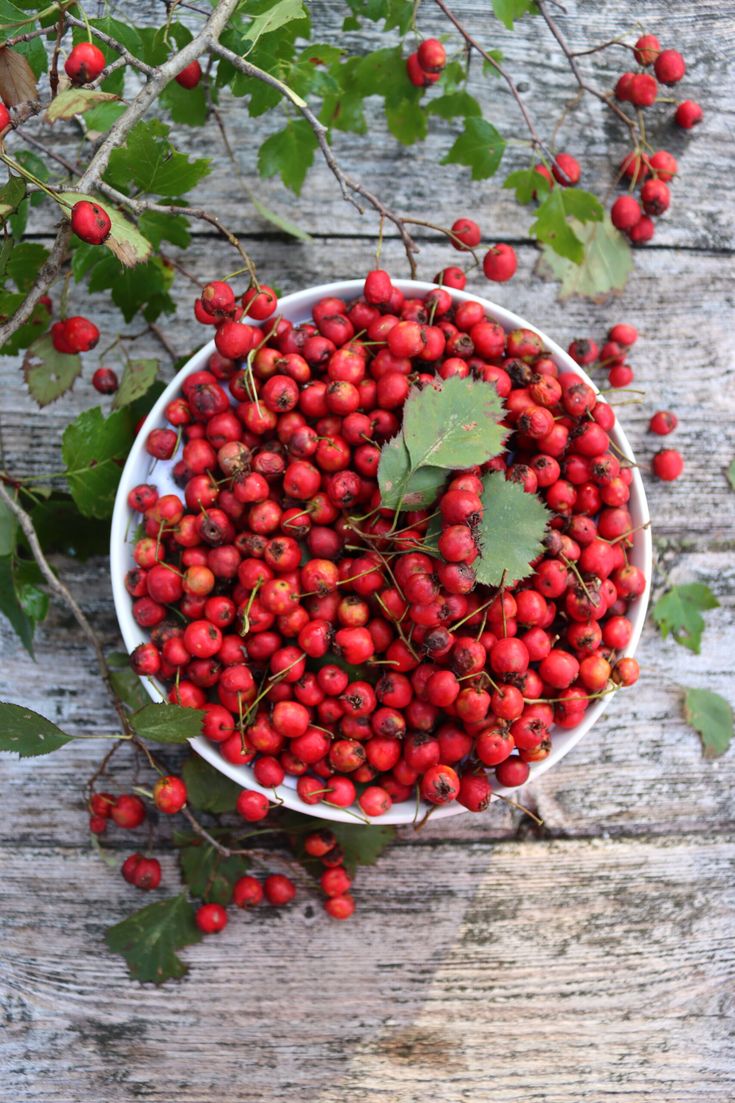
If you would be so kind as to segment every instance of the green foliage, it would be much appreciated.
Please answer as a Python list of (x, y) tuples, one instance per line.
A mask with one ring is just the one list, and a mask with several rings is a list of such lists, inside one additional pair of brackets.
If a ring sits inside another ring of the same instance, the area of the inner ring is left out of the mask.
[(150, 390), (156, 379), (159, 367), (158, 361), (154, 359), (144, 359), (140, 360), (130, 360), (126, 363), (119, 387), (113, 398), (112, 409), (119, 409), (136, 401), (141, 398)]
[(712, 691), (688, 687), (685, 691), (684, 708), (686, 721), (699, 733), (702, 741), (704, 757), (709, 759), (719, 757), (729, 748), (733, 735), (733, 714), (731, 706), (727, 700)]
[(150, 703), (131, 716), (131, 724), (137, 735), (152, 742), (170, 744), (182, 744), (200, 735), (203, 716), (202, 710), (165, 703)]
[(570, 219), (570, 226), (578, 240), (582, 241), (585, 253), (581, 264), (565, 258), (549, 246), (544, 245), (538, 268), (543, 274), (550, 274), (561, 281), (559, 299), (563, 301), (573, 296), (588, 297), (597, 300), (613, 292), (622, 290), (633, 267), (631, 248), (626, 238), (613, 226), (606, 214), (602, 221), (589, 223), (583, 226), (574, 219)]
[(518, 170), (509, 174), (503, 184), (504, 188), (514, 190), (517, 202), (525, 206), (538, 196), (543, 196), (550, 191), (549, 181), (533, 167), (525, 170)]
[(107, 655), (107, 661), (114, 690), (128, 712), (135, 713), (145, 708), (149, 704), (150, 699), (144, 688), (140, 679), (131, 668), (128, 655), (123, 652), (112, 652)]
[(732, 489), (735, 490), (735, 459), (733, 459), (729, 465), (726, 473), (728, 481)]
[(413, 0), (347, 0), (347, 4), (353, 13), (352, 18), (345, 21), (344, 30), (359, 29), (361, 19), (365, 19), (375, 22), (384, 21), (384, 30), (396, 29), (402, 34), (406, 34), (411, 27), (414, 11), (414, 5)]
[(217, 814), (234, 811), (241, 787), (210, 765), (197, 754), (193, 753), (184, 762), (182, 776), (187, 788), (188, 800), (194, 807), (206, 812)]
[(30, 510), (30, 516), (42, 547), (47, 552), (56, 552), (82, 560), (92, 556), (109, 554), (109, 526), (100, 520), (81, 516), (75, 504), (69, 495), (55, 490), (49, 497), (37, 502)]
[(438, 115), (442, 118), (449, 120), (459, 117), (472, 117), (481, 115), (481, 108), (477, 100), (465, 90), (457, 90), (443, 95), (430, 101), (427, 106), (428, 113)]
[(505, 141), (493, 124), (482, 118), (473, 115), (466, 118), (463, 132), (455, 141), (451, 148), (442, 160), (442, 164), (455, 163), (469, 167), (471, 171), (471, 179), (476, 180), (485, 179), (493, 175), (499, 167), (506, 145)]
[(48, 754), (70, 742), (72, 737), (65, 734), (62, 730), (39, 714), (23, 706), (4, 701), (0, 703), (0, 751), (16, 752), (20, 757), (33, 757)]
[(538, 495), (526, 493), (520, 484), (506, 480), (503, 472), (494, 472), (484, 478), (482, 495), (483, 515), (477, 533), (477, 541), (481, 554), (473, 565), (478, 581), (487, 585), (497, 586), (523, 579), (530, 573), (530, 564), (543, 550), (542, 541), (549, 518), (548, 512)]
[(168, 111), (174, 123), (190, 126), (202, 126), (206, 122), (208, 111), (205, 88), (202, 82), (191, 90), (182, 87), (175, 81), (171, 81), (161, 93), (160, 101)]
[(182, 977), (187, 972), (187, 967), (178, 956), (177, 952), (186, 946), (199, 942), (203, 938), (195, 923), (194, 908), (185, 895), (181, 895), (147, 905), (123, 921), (108, 929), (106, 939), (109, 949), (122, 955), (126, 960), (131, 976), (136, 980), (161, 984), (169, 979)]
[(177, 834), (174, 841), (179, 848), (179, 863), (183, 880), (194, 897), (200, 898), (204, 902), (220, 904), (226, 906), (231, 902), (234, 883), (246, 872), (250, 863), (245, 855), (234, 855), (226, 858), (211, 844), (196, 836)]
[(297, 194), (301, 191), (306, 175), (313, 161), (317, 145), (316, 137), (306, 120), (288, 121), (285, 127), (265, 140), (258, 151), (258, 169), (262, 177), (268, 178), (279, 174), (283, 183)]
[(132, 268), (125, 267), (112, 255), (97, 250), (92, 246), (76, 248), (72, 265), (77, 282), (86, 277), (90, 291), (110, 291), (113, 302), (118, 306), (126, 321), (130, 321), (137, 313), (141, 313), (147, 322), (155, 321), (162, 313), (174, 313), (175, 305), (169, 293), (174, 277), (171, 269), (164, 264), (160, 257), (154, 256), (149, 260)]
[(59, 92), (49, 105), (46, 111), (46, 118), (52, 123), (60, 119), (70, 119), (77, 115), (82, 114), (99, 105), (117, 102), (118, 97), (112, 93), (99, 90), (75, 87), (70, 87)]
[(169, 127), (159, 119), (138, 122), (130, 132), (125, 145), (113, 151), (105, 176), (106, 181), (120, 190), (129, 193), (131, 184), (136, 185), (141, 191), (169, 198), (180, 197), (196, 185), (210, 170), (210, 160), (206, 158), (192, 160), (186, 155), (177, 151), (168, 140)]
[(690, 650), (696, 654), (700, 653), (702, 632), (706, 626), (700, 611), (719, 607), (719, 602), (708, 586), (702, 583), (691, 583), (674, 586), (657, 601), (653, 609), (653, 618), (664, 640), (670, 633), (676, 642)]
[(579, 222), (603, 222), (604, 208), (598, 199), (591, 193), (572, 187), (566, 188), (556, 187), (545, 195), (537, 210), (536, 218), (530, 229), (531, 234), (561, 256), (566, 258), (579, 265), (585, 257), (585, 243), (578, 237), (568, 219), (573, 217)]
[[(124, 267), (132, 267), (140, 264), (151, 255), (151, 244), (123, 214), (109, 203), (102, 203), (110, 218), (111, 230), (104, 244)], [(68, 191), (59, 193), (59, 199), (71, 206), (80, 201), (89, 200), (91, 197), (83, 193)], [(65, 215), (70, 218), (71, 212), (69, 207), (61, 207)], [(101, 260), (109, 259), (102, 253)], [(135, 280), (139, 279), (139, 273), (136, 272)], [(93, 250), (99, 248), (92, 245)]]
[(277, 2), (269, 4), (262, 13), (255, 16), (244, 33), (244, 44), (243, 55), (251, 53), (259, 40), (264, 35), (274, 33), (287, 24), (297, 20), (305, 20), (308, 16), (300, 0), (277, 0)]
[(525, 14), (536, 11), (536, 6), (534, 0), (492, 0), (493, 9), (498, 19), (510, 30), (514, 30), (514, 21), (521, 18)]
[(26, 194), (26, 183), (24, 178), (10, 174), (8, 180), (0, 189), (0, 221), (4, 222), (10, 214), (16, 211)]
[(99, 406), (84, 411), (66, 427), (62, 440), (62, 456), (66, 469), (65, 473), (72, 497), (82, 514), (89, 517), (105, 518), (111, 515), (116, 491), (121, 473), (121, 462), (132, 442), (134, 422), (128, 409), (111, 413), (106, 420)]
[[(395, 828), (388, 825), (368, 825), (330, 822), (329, 829), (335, 836), (338, 844), (344, 851), (344, 866), (348, 874), (353, 877), (358, 866), (375, 864), (383, 851), (395, 838)], [(291, 812), (280, 812), (278, 818), (285, 831), (292, 836), (292, 843), (296, 856), (309, 871), (318, 876), (324, 868), (307, 855), (303, 848), (303, 836), (311, 832), (324, 829), (324, 820)]]
[(33, 342), (29, 347), (23, 362), (23, 369), (27, 386), (31, 395), (40, 407), (44, 407), (57, 399), (71, 388), (82, 370), (81, 358), (77, 355), (72, 355), (59, 352), (54, 348), (50, 334), (44, 334)]

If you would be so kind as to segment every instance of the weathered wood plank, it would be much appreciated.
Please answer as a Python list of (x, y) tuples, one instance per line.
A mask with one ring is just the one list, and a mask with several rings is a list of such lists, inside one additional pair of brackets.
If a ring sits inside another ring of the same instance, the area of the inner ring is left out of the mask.
[[(294, 1096), (324, 1103), (466, 1101), (490, 1095), (501, 1103), (578, 1103), (579, 1099), (726, 1103), (735, 1089), (731, 1024), (733, 969), (733, 840), (682, 837), (672, 840), (534, 842), (458, 847), (447, 843), (397, 845), (385, 854), (378, 869), (361, 871), (357, 888), (362, 910), (350, 925), (323, 923), (319, 903), (302, 892), (298, 903), (277, 918), (264, 909), (248, 916), (234, 915), (224, 933), (184, 952), (192, 970), (179, 989), (158, 991), (128, 981), (122, 960), (106, 955), (102, 931), (130, 905), (130, 890), (88, 852), (24, 848), (4, 858), (4, 1101), (43, 1103), (128, 1103), (129, 1099), (213, 1103), (224, 1097), (251, 1102)], [(80, 887), (88, 906), (80, 910)]]

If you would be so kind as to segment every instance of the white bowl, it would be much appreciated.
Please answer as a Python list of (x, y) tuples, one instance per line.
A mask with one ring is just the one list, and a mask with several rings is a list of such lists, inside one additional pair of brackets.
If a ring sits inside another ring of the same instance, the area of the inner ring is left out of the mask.
[[(161, 493), (181, 493), (171, 475), (172, 462), (157, 462), (145, 451), (145, 440), (151, 429), (166, 426), (164, 407), (179, 394), (183, 378), (206, 367), (210, 355), (216, 350), (212, 340), (195, 353), (166, 388), (150, 412), (133, 445), (124, 468), (116, 498), (112, 522), (110, 562), (114, 603), (123, 639), (129, 652), (148, 639), (146, 632), (133, 620), (131, 599), (124, 586), (125, 573), (133, 566), (131, 535), (135, 525), (126, 497), (131, 487), (153, 480)], [(624, 654), (633, 656), (643, 628), (649, 599), (652, 568), (652, 539), (649, 525), (649, 517), (644, 487), (637, 467), (633, 467), (633, 478), (628, 506), (637, 531), (630, 561), (645, 573), (646, 590), (631, 607), (632, 635)], [(506, 331), (521, 327), (538, 332), (550, 354), (562, 370), (575, 372), (601, 396), (595, 384), (561, 347), (525, 319), (481, 297), (461, 291), (451, 291), (454, 301), (480, 301), (489, 317), (502, 325)], [(296, 325), (310, 319), (313, 306), (326, 295), (352, 300), (362, 294), (363, 280), (351, 280), (322, 285), (286, 296), (279, 301), (279, 313)], [(572, 730), (553, 730), (552, 750), (546, 759), (530, 765), (531, 782), (560, 761), (589, 731), (604, 712), (610, 700), (609, 694), (592, 704), (581, 723)], [(320, 804), (307, 806), (297, 794), (294, 778), (287, 777), (276, 793), (286, 807), (326, 820), (353, 822), (367, 819), (359, 808), (343, 809)], [(199, 736), (190, 743), (203, 758), (243, 787), (260, 791), (273, 798), (273, 790), (259, 786), (250, 767), (228, 763), (208, 739)], [(394, 804), (389, 813), (371, 820), (376, 823), (401, 824), (413, 822), (428, 812), (430, 806), (413, 800)], [(421, 281), (394, 280), (394, 285), (413, 297), (430, 291), (437, 285)], [(619, 450), (633, 463), (635, 459), (625, 434), (617, 421), (610, 435)], [(467, 811), (457, 802), (434, 808), (432, 819), (447, 818)], [(167, 693), (163, 685), (142, 679), (145, 689), (155, 701)], [(494, 791), (501, 794), (518, 793), (514, 790), (496, 786)]]

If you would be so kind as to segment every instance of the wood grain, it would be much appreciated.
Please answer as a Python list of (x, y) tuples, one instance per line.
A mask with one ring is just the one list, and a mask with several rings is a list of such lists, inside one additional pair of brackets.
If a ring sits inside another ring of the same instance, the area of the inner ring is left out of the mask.
[[(670, 582), (706, 581), (722, 603), (708, 614), (700, 657), (647, 629), (641, 645), (642, 682), (617, 698), (591, 734), (560, 764), (522, 794), (545, 821), (541, 831), (508, 806), (400, 832), (399, 841), (357, 881), (358, 915), (347, 925), (328, 923), (303, 879), (296, 906), (280, 914), (233, 915), (226, 932), (184, 952), (192, 970), (182, 985), (157, 990), (130, 982), (122, 960), (107, 954), (103, 930), (142, 902), (89, 848), (81, 788), (99, 757), (101, 743), (86, 738), (43, 760), (0, 759), (0, 882), (2, 889), (0, 1103), (265, 1102), (283, 1098), (316, 1103), (563, 1103), (729, 1103), (735, 1096), (733, 1029), (734, 862), (733, 753), (709, 764), (681, 715), (680, 685), (698, 685), (734, 698), (735, 499), (723, 472), (735, 454), (732, 257), (735, 226), (730, 144), (735, 100), (728, 63), (735, 38), (735, 6), (714, 0), (678, 4), (648, 0), (644, 27), (684, 53), (690, 66), (683, 94), (703, 102), (706, 122), (690, 136), (665, 125), (655, 140), (681, 157), (682, 173), (653, 245), (636, 253), (636, 271), (624, 294), (603, 305), (555, 301), (556, 287), (535, 276), (536, 251), (526, 238), (529, 218), (495, 182), (473, 184), (451, 166), (437, 166), (455, 131), (444, 123), (424, 146), (400, 150), (376, 121), (368, 137), (336, 136), (339, 157), (397, 208), (447, 224), (461, 211), (476, 215), (489, 237), (518, 242), (519, 276), (504, 288), (475, 279), (471, 287), (526, 317), (564, 344), (577, 335), (601, 336), (615, 320), (633, 321), (642, 334), (631, 358), (644, 399), (619, 411), (645, 473), (659, 441), (645, 431), (655, 408), (673, 408), (682, 422), (672, 442), (686, 455), (686, 476), (672, 486), (647, 481), (657, 552), (656, 593)], [(184, 143), (216, 164), (197, 197), (242, 234), (263, 275), (285, 291), (359, 273), (371, 263), (376, 223), (344, 206), (323, 166), (315, 165), (298, 202), (274, 180), (261, 185), (262, 197), (315, 235), (306, 245), (285, 240), (259, 219), (238, 189), (213, 132), (192, 131)], [(35, 666), (0, 622), (0, 696), (26, 703), (70, 730), (89, 737), (114, 730), (114, 718), (83, 640), (65, 611), (55, 607), (39, 632)], [(13, 472), (34, 475), (59, 471), (60, 432), (71, 417), (99, 399), (91, 387), (92, 355), (73, 393), (39, 413), (24, 390), (18, 360), (2, 360), (1, 461)], [(512, 35), (489, 16), (486, 0), (459, 0), (453, 6), (485, 45), (502, 49), (538, 118), (551, 130), (574, 93), (539, 18)], [(616, 123), (594, 102), (563, 123), (557, 139), (584, 164), (584, 183), (604, 195), (625, 144)], [(119, 646), (105, 559), (83, 563), (54, 561), (109, 647)], [(608, 37), (611, 27), (636, 36), (642, 7), (629, 0), (608, 0), (603, 6), (570, 2), (560, 24), (579, 47)], [(223, 106), (244, 173), (252, 175), (256, 147), (275, 123), (248, 118), (244, 104), (223, 98)], [(227, 247), (198, 228), (184, 263), (202, 281), (231, 268)], [(350, 50), (374, 48), (377, 35), (341, 34), (342, 2), (311, 5), (320, 39), (341, 41)], [(180, 311), (162, 324), (177, 352), (186, 353), (203, 340), (190, 315), (190, 287), (180, 280)], [(473, 84), (502, 130), (516, 127), (515, 109), (504, 90), (473, 73)], [(456, 256), (430, 235), (422, 241), (421, 274), (427, 278)], [(119, 318), (98, 295), (89, 304), (107, 342), (118, 332)], [(128, 17), (159, 25), (162, 11), (154, 0), (135, 0)], [(132, 784), (135, 764), (122, 755), (110, 773), (111, 789)], [(146, 842), (138, 832), (109, 840), (117, 858)], [(383, 262), (398, 275), (406, 272), (399, 245), (388, 239)], [(46, 241), (53, 228), (46, 207), (34, 214), (33, 236)], [(432, 4), (421, 5), (418, 24), (425, 34), (440, 30)], [(171, 850), (163, 846), (164, 885), (179, 885)], [(57, 123), (63, 147), (75, 156), (75, 128)], [(150, 334), (135, 350), (166, 359)], [(510, 151), (508, 169), (527, 163), (525, 150)], [(612, 83), (622, 52), (599, 71)]]

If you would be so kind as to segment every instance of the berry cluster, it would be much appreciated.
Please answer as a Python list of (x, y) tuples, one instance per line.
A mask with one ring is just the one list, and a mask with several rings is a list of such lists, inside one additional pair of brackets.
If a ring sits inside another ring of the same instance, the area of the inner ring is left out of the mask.
[[(610, 444), (614, 413), (576, 373), (559, 371), (535, 332), (523, 329), (507, 333), (474, 301), (456, 303), (440, 286), (421, 298), (406, 298), (383, 271), (368, 273), (362, 297), (350, 303), (331, 297), (316, 303), (312, 321), (296, 326), (278, 317), (261, 330), (237, 318), (243, 314), (273, 318), (277, 298), (268, 288), (250, 289), (239, 304), (227, 283), (208, 284), (195, 308), (197, 316), (218, 326), (208, 369), (189, 374), (165, 414), (172, 428), (150, 431), (145, 446), (155, 459), (173, 459), (183, 434), (183, 451), (171, 469), (184, 493), (160, 495), (152, 483), (133, 487), (127, 502), (143, 516), (144, 533), (133, 547), (134, 566), (125, 579), (137, 623), (151, 633), (130, 658), (136, 672), (168, 681), (170, 701), (204, 710), (203, 732), (229, 763), (251, 764), (256, 783), (266, 792), (292, 776), (303, 803), (358, 807), (371, 818), (418, 793), (432, 805), (456, 800), (475, 812), (486, 807), (493, 791), (485, 769), (491, 766), (501, 787), (524, 784), (531, 764), (550, 754), (552, 724), (569, 729), (580, 722), (591, 700), (638, 677), (636, 660), (617, 657), (632, 637), (627, 607), (645, 590), (645, 577), (626, 557), (634, 537), (628, 503), (632, 473)], [(471, 375), (493, 385), (504, 402), (509, 448), (482, 467), (450, 474), (433, 508), (397, 514), (382, 508), (376, 477), (383, 444), (397, 434), (410, 385), (441, 388), (444, 379)], [(481, 475), (500, 470), (530, 493), (540, 493), (553, 515), (545, 549), (527, 580), (494, 589), (476, 584), (476, 530), (483, 513)], [(427, 547), (429, 525), (439, 518), (438, 550)], [(247, 794), (242, 805), (258, 818), (266, 807)]]
[(406, 59), (406, 71), (411, 82), (418, 87), (427, 87), (439, 81), (447, 60), (446, 51), (442, 43), (438, 39), (430, 38), (422, 41), (418, 49)]
[[(640, 200), (631, 194), (618, 197), (612, 205), (611, 218), (614, 226), (627, 235), (633, 244), (642, 244), (652, 239), (656, 228), (653, 219), (665, 213), (670, 204), (669, 184), (678, 172), (678, 165), (673, 155), (663, 149), (650, 153), (640, 148), (627, 153), (620, 167), (621, 177), (633, 187), (640, 184)], [(658, 39), (654, 35), (646, 34), (639, 38), (633, 50), (635, 60), (641, 68), (639, 72), (628, 71), (622, 74), (615, 85), (615, 96), (618, 101), (631, 103), (636, 109), (645, 109), (656, 103), (659, 98), (659, 84), (674, 85), (682, 79), (686, 71), (686, 64), (680, 53), (672, 49), (662, 50)], [(702, 120), (703, 114), (701, 107), (693, 101), (686, 100), (678, 104), (674, 117), (677, 124), (684, 129), (690, 129)], [(655, 76), (647, 71), (653, 65)]]

